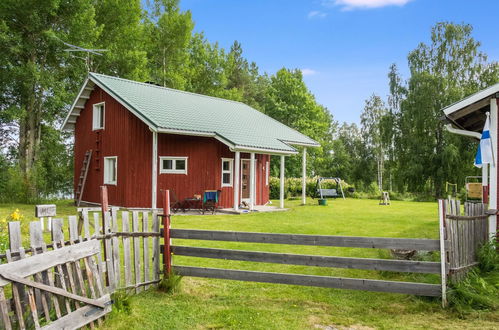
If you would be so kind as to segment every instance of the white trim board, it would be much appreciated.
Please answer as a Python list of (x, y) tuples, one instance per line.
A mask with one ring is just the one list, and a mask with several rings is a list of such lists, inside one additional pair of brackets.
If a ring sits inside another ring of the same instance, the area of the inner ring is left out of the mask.
[[(234, 181), (234, 159), (232, 158), (228, 158), (222, 157), (221, 160), (221, 187), (233, 187)], [(223, 181), (223, 175), (226, 173), (230, 173), (230, 183), (226, 184)], [(223, 166), (224, 162), (229, 162), (230, 166), (230, 168), (228, 171), (224, 171)]]
[[(185, 156), (159, 156), (159, 174), (179, 174), (188, 175), (188, 169), (189, 157)], [(177, 160), (183, 160), (185, 163), (185, 169), (183, 170), (177, 170), (176, 168), (176, 164)], [(163, 166), (163, 161), (166, 160), (171, 160), (172, 162), (172, 169), (164, 169)]]
[(473, 104), (479, 101), (488, 97), (494, 96), (494, 94), (499, 92), (499, 83), (491, 86), (483, 90), (469, 96), (465, 98), (442, 109), (445, 115), (448, 116), (455, 112)]

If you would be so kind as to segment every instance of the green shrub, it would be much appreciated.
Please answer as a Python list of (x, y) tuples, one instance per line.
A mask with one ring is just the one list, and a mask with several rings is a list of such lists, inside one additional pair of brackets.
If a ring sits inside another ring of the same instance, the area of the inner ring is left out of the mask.
[(131, 308), (130, 299), (131, 296), (126, 290), (123, 289), (115, 291), (112, 295), (111, 298), (113, 302), (113, 313), (117, 312), (126, 314), (130, 313)]
[(487, 276), (483, 276), (477, 269), (471, 269), (465, 279), (459, 282), (450, 284), (450, 287), (448, 297), (449, 306), (452, 308), (462, 316), (466, 315), (474, 310), (496, 310), (499, 306), (499, 289), (490, 283)]
[(477, 254), (479, 265), (479, 267), (482, 272), (486, 272), (499, 271), (499, 252), (498, 254), (499, 245), (497, 239), (493, 239), (495, 240), (490, 240), (483, 244), (480, 248)]
[(179, 275), (172, 269), (171, 273), (167, 275), (164, 275), (157, 288), (161, 291), (172, 294), (178, 292), (180, 289), (180, 287), (182, 276)]
[(496, 240), (492, 241), (488, 241), (481, 246), (477, 255), (479, 263), (477, 267), (469, 271), (465, 279), (459, 282), (450, 284), (449, 296), (448, 300), (451, 307), (462, 316), (467, 314), (474, 310), (495, 310), (499, 309), (499, 255), (496, 249), (499, 247)]

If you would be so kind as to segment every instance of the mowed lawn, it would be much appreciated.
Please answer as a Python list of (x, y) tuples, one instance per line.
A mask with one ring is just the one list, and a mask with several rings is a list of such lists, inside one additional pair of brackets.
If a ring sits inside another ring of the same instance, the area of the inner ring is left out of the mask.
[[(331, 329), (360, 329), (379, 328), (383, 329), (420, 328), (449, 329), (462, 328), (497, 329), (499, 325), (499, 314), (490, 312), (477, 312), (462, 320), (453, 312), (441, 309), (439, 299), (383, 293), (233, 281), (183, 277), (180, 291), (174, 294), (162, 293), (152, 289), (130, 298), (131, 308), (129, 313), (113, 312), (101, 328), (108, 329)], [(316, 205), (317, 200), (309, 200), (309, 206), (301, 206), (299, 201), (287, 201), (285, 206), (290, 208), (288, 212), (260, 213), (238, 215), (172, 216), (172, 227), (179, 228), (284, 233), (359, 236), (422, 238), (438, 238), (437, 204), (393, 201), (391, 206), (380, 206), (376, 200), (339, 199), (330, 201), (326, 207)], [(439, 275), (412, 274), (257, 263), (174, 256), (174, 265), (184, 265), (332, 276), (439, 283)], [(379, 258), (390, 258), (389, 251), (383, 250), (324, 247), (205, 241), (174, 240), (174, 245), (185, 245), (306, 254)], [(0, 219), (17, 207), (29, 218), (33, 218), (33, 205), (0, 205)], [(75, 214), (75, 209), (67, 202), (62, 202), (57, 205), (60, 216)], [(438, 254), (424, 254), (423, 259), (438, 261)]]

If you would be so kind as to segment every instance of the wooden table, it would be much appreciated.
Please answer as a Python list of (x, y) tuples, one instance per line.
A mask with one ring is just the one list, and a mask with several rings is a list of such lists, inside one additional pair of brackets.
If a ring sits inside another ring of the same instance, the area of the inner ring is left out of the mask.
[(184, 202), (183, 208), (184, 212), (187, 211), (196, 209), (201, 212), (202, 208), (202, 199), (198, 198), (185, 198), (183, 202)]

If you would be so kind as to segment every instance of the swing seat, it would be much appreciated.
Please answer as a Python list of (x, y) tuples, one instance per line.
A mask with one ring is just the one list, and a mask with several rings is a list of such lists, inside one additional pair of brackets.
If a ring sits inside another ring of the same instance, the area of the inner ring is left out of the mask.
[(327, 197), (331, 197), (335, 198), (340, 196), (337, 191), (336, 189), (318, 189), (317, 194), (318, 192), (318, 196)]

